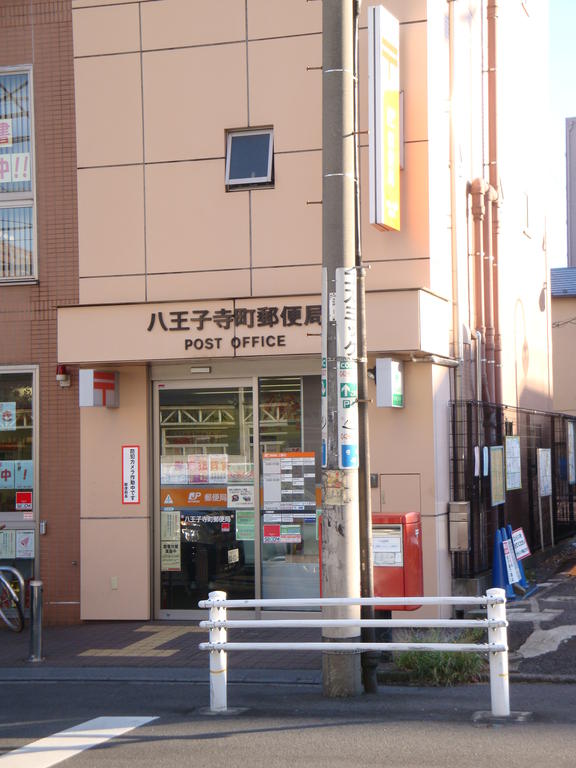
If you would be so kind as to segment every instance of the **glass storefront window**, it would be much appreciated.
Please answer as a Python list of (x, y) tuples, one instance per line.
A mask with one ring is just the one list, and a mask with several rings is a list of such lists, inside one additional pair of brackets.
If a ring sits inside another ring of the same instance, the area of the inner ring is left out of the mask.
[(259, 436), (261, 460), (261, 482), (262, 598), (318, 597), (320, 592), (319, 544), (320, 482), (320, 426), (317, 416), (320, 400), (320, 382), (318, 377), (261, 378), (259, 385)]
[(319, 538), (320, 489), (320, 376), (259, 378), (256, 415), (251, 384), (192, 387), (158, 385), (160, 464), (160, 514), (159, 525), (160, 611), (168, 618), (172, 611), (194, 611), (210, 591), (223, 590), (232, 598), (318, 597), (320, 590)]
[(29, 372), (0, 372), (0, 524), (5, 527), (0, 532), (0, 564), (16, 566), (26, 578), (32, 575), (34, 559), (35, 535), (33, 512), (33, 498), (35, 469), (34, 462), (33, 374)]

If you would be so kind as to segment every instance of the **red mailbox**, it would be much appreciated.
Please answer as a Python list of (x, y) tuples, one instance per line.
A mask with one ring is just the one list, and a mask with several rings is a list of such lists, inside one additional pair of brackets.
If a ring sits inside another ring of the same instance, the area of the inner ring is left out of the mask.
[[(408, 512), (410, 513), (386, 514), (376, 513), (372, 515), (374, 596), (397, 597), (423, 596), (422, 549), (422, 535), (420, 513)], [(377, 610), (416, 610), (419, 606), (383, 606), (377, 606)]]

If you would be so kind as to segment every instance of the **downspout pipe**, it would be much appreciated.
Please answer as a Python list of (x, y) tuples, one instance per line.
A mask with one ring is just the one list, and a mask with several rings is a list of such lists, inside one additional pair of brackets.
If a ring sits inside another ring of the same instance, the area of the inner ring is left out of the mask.
[(472, 202), (471, 209), (473, 220), (474, 275), (474, 286), (475, 328), (479, 330), (481, 338), (477, 344), (477, 354), (480, 358), (482, 367), (482, 392), (478, 393), (478, 399), (488, 402), (490, 398), (486, 369), (485, 343), (486, 330), (485, 325), (485, 305), (484, 252), (485, 248), (484, 240), (485, 197), (488, 186), (483, 179), (478, 178), (468, 184), (468, 191)]
[(492, 186), (487, 186), (485, 193), (485, 213), (483, 221), (484, 228), (483, 232), (484, 254), (483, 259), (484, 301), (485, 339), (486, 373), (488, 386), (488, 402), (495, 402), (495, 304), (493, 258), (493, 228), (492, 209), (498, 195)]
[(500, 226), (499, 209), (501, 200), (498, 164), (498, 105), (497, 82), (497, 40), (498, 0), (488, 0), (486, 12), (488, 37), (487, 44), (488, 68), (487, 76), (488, 80), (489, 138), (489, 184), (496, 192), (496, 196), (492, 201), (491, 208), (492, 230), (492, 251), (494, 330), (494, 375), (495, 381), (494, 398), (496, 403), (502, 403), (503, 398), (502, 385), (502, 345), (500, 324), (499, 289), (499, 234)]

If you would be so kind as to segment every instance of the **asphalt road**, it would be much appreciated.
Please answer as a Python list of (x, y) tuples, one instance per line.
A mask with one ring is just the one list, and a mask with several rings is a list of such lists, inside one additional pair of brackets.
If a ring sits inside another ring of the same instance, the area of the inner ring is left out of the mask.
[[(231, 685), (228, 705), (239, 710), (228, 715), (207, 715), (208, 687), (204, 684), (119, 682), (95, 683), (80, 682), (33, 682), (3, 683), (0, 705), (0, 766), (20, 765), (10, 752), (97, 717), (146, 716), (158, 719), (68, 759), (64, 765), (75, 768), (175, 768), (184, 766), (241, 768), (384, 766), (391, 768), (475, 768), (501, 765), (510, 768), (573, 767), (576, 763), (576, 685), (518, 684), (511, 687), (512, 710), (532, 713), (529, 720), (503, 722), (475, 721), (478, 711), (490, 709), (489, 687), (485, 685), (450, 688), (382, 687), (378, 695), (348, 700), (323, 699), (318, 685)], [(37, 744), (29, 766), (40, 765), (47, 749)]]

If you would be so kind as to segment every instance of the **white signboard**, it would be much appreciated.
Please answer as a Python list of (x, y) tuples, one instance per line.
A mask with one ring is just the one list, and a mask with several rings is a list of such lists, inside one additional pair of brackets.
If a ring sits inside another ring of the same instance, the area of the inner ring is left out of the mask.
[[(327, 391), (327, 327), (328, 323), (324, 321), (321, 328), (321, 336), (322, 342), (321, 351), (322, 357), (321, 380), (321, 434), (322, 436), (321, 465), (324, 469), (327, 465), (327, 422), (328, 414)], [(328, 306), (327, 273), (327, 269), (323, 268), (322, 273), (322, 308), (323, 318), (327, 318)]]
[(399, 567), (403, 565), (402, 535), (402, 530), (399, 525), (397, 528), (388, 528), (380, 530), (377, 529), (373, 530), (373, 562), (374, 566)]
[(139, 451), (139, 446), (135, 445), (126, 445), (122, 447), (122, 504), (140, 504), (140, 474)]
[(516, 559), (521, 560), (531, 555), (529, 547), (527, 543), (523, 529), (519, 528), (512, 532), (512, 538)]
[(506, 436), (505, 441), (506, 471), (506, 490), (512, 490), (521, 489), (522, 485), (521, 480), (521, 461), (520, 436)]
[(538, 448), (537, 453), (538, 481), (539, 493), (539, 497), (544, 497), (551, 496), (552, 492), (551, 458), (551, 449)]
[(521, 580), (521, 576), (512, 544), (511, 540), (505, 539), (502, 543), (507, 571), (508, 581), (511, 584), (519, 582)]

